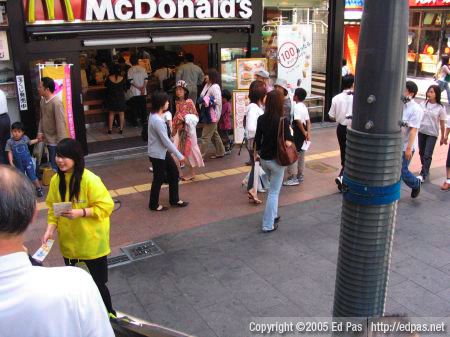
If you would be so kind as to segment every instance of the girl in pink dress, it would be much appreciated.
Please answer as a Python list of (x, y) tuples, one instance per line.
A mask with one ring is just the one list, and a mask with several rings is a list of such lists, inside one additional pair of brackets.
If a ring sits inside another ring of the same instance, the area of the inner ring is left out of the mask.
[(176, 91), (175, 89), (176, 101), (175, 105), (176, 107), (175, 117), (173, 119), (173, 127), (172, 132), (174, 136), (174, 142), (179, 150), (187, 159), (187, 164), (189, 164), (189, 175), (181, 177), (183, 181), (194, 180), (195, 176), (195, 167), (205, 167), (198, 144), (196, 132), (196, 126), (198, 122), (198, 114), (194, 102), (188, 98), (189, 91), (187, 90), (185, 81), (179, 80), (176, 84)]

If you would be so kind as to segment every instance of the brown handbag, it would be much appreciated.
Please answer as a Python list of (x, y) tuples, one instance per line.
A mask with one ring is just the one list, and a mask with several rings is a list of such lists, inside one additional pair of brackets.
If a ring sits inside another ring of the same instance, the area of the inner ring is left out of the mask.
[(279, 165), (284, 166), (288, 166), (292, 164), (298, 160), (298, 154), (295, 145), (287, 146), (285, 141), (284, 124), (285, 117), (281, 117), (279, 122), (277, 140), (277, 161)]

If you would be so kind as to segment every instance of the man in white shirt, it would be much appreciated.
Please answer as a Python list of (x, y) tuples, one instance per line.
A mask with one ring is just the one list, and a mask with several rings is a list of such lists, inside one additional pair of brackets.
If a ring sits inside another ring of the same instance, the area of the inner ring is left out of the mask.
[(130, 82), (130, 89), (133, 96), (130, 101), (132, 112), (131, 111), (130, 121), (132, 125), (137, 126), (137, 117), (141, 120), (142, 125), (147, 125), (147, 112), (146, 103), (147, 91), (148, 75), (145, 69), (138, 64), (138, 57), (134, 54), (130, 59), (132, 66), (128, 71), (127, 77)]
[(27, 178), (18, 171), (8, 166), (0, 165), (0, 335), (7, 337), (25, 336), (46, 337), (113, 337), (114, 333), (110, 324), (107, 312), (99, 292), (91, 276), (83, 270), (73, 267), (44, 268), (32, 265), (23, 245), (23, 236), (28, 226), (37, 215), (34, 188)]
[(0, 89), (0, 164), (8, 164), (8, 159), (7, 155), (5, 151), (6, 142), (10, 137), (11, 132), (10, 128), (11, 126), (10, 119), (8, 114), (7, 99), (5, 93)]
[(342, 184), (345, 161), (346, 140), (347, 132), (347, 126), (351, 124), (352, 111), (353, 107), (353, 95), (354, 75), (347, 75), (342, 78), (342, 86), (343, 92), (337, 95), (332, 99), (332, 103), (328, 114), (331, 120), (338, 122), (337, 131), (337, 136), (339, 144), (341, 157), (341, 170), (338, 177), (336, 177), (335, 181), (340, 191), (342, 190)]
[(405, 102), (403, 109), (402, 125), (403, 145), (402, 164), (401, 177), (405, 184), (412, 189), (411, 197), (415, 198), (419, 195), (421, 187), (421, 180), (409, 171), (409, 165), (415, 151), (417, 140), (417, 134), (420, 127), (423, 115), (423, 111), (419, 104), (416, 103), (414, 99), (418, 91), (417, 85), (412, 81), (406, 81), (406, 89), (404, 94)]

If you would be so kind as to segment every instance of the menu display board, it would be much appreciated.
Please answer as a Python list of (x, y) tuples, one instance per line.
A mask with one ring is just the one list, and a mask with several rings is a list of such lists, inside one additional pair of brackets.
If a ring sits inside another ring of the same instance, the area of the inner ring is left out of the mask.
[(244, 58), (242, 59), (236, 59), (236, 69), (238, 89), (241, 90), (249, 89), (251, 82), (255, 80), (255, 75), (258, 71), (263, 70), (267, 70), (267, 58)]
[(241, 144), (244, 139), (244, 134), (245, 130), (244, 125), (244, 119), (247, 107), (250, 103), (249, 98), (249, 92), (246, 90), (234, 90), (232, 100), (233, 111), (234, 129), (234, 142), (237, 144)]

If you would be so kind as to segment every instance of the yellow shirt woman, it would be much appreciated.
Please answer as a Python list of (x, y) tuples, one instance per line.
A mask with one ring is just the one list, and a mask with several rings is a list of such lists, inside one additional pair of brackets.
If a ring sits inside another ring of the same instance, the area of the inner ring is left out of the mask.
[[(65, 258), (72, 259), (89, 260), (108, 255), (110, 252), (110, 244), (109, 240), (110, 232), (110, 216), (114, 207), (114, 203), (108, 191), (98, 176), (86, 169), (84, 169), (80, 185), (80, 191), (79, 198), (72, 201), (72, 209), (81, 209), (92, 208), (92, 214), (88, 217), (79, 217), (72, 219), (61, 216), (55, 216), (53, 206), (56, 203), (69, 200), (69, 188), (67, 188), (66, 195), (66, 200), (61, 200), (59, 188), (60, 177), (57, 173), (52, 178), (46, 202), (49, 208), (48, 213), (48, 224), (56, 226), (58, 234), (61, 253)], [(65, 173), (66, 186), (70, 185), (70, 179), (73, 173)]]

